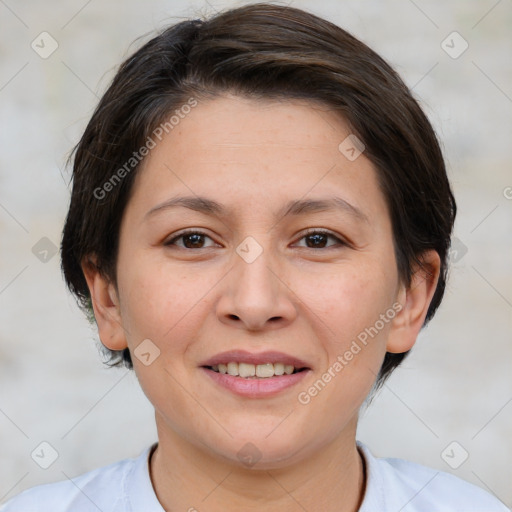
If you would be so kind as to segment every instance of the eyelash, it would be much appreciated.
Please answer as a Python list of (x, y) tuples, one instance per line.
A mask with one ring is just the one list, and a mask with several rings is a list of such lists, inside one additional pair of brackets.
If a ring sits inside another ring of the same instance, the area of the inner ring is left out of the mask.
[[(320, 234), (325, 235), (336, 240), (337, 244), (333, 246), (324, 247), (319, 249), (328, 249), (335, 248), (340, 245), (341, 246), (348, 246), (348, 243), (338, 237), (331, 232), (326, 230), (313, 228), (304, 233), (299, 240), (301, 240), (309, 236), (316, 234)], [(169, 240), (163, 244), (168, 247), (175, 245), (176, 241), (189, 235), (194, 234), (201, 235), (211, 239), (209, 235), (199, 230), (195, 229), (190, 229), (184, 231), (180, 233), (176, 236)], [(192, 249), (184, 247), (179, 248), (189, 250), (194, 250), (207, 249), (208, 247), (204, 248)], [(314, 248), (310, 247), (303, 247), (307, 249), (318, 250)]]

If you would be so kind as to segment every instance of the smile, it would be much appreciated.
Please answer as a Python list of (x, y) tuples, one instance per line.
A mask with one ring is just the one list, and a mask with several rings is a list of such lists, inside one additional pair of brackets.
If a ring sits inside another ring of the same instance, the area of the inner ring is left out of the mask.
[(269, 378), (277, 376), (288, 375), (296, 373), (305, 369), (306, 368), (296, 368), (292, 365), (286, 365), (282, 363), (274, 363), (256, 364), (240, 362), (230, 362), (225, 364), (223, 363), (213, 365), (208, 368), (215, 372), (222, 374), (227, 374), (233, 376), (238, 376), (244, 378)]

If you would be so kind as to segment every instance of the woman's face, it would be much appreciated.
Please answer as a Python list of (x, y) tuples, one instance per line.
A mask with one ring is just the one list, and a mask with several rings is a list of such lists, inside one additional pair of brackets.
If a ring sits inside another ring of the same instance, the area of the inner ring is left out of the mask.
[[(126, 342), (131, 351), (134, 367), (143, 390), (155, 408), (159, 436), (186, 440), (212, 455), (240, 463), (259, 460), (259, 467), (275, 467), (296, 461), (340, 439), (354, 438), (358, 411), (375, 380), (386, 352), (410, 349), (394, 340), (398, 312), (405, 296), (397, 274), (390, 218), (373, 166), (351, 139), (348, 127), (325, 107), (298, 101), (273, 102), (226, 96), (199, 103), (152, 149), (138, 175), (121, 226), (117, 274), (120, 335), (99, 326), (101, 339), (110, 348), (121, 349)], [(257, 371), (260, 376), (244, 377), (221, 373), (230, 362), (229, 373)], [(288, 375), (291, 366), (302, 371)]]

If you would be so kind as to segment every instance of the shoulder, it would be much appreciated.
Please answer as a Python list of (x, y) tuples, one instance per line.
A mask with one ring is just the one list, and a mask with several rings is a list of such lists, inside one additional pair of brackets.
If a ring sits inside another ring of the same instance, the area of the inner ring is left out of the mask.
[(494, 496), (480, 488), (451, 474), (401, 459), (393, 458), (380, 458), (374, 457), (366, 446), (358, 441), (358, 446), (365, 460), (367, 468), (367, 486), (360, 512), (400, 510), (406, 512), (509, 512), (508, 508)]
[(146, 448), (138, 458), (128, 458), (100, 468), (95, 469), (71, 479), (59, 481), (54, 483), (40, 485), (27, 489), (8, 501), (0, 508), (0, 512), (79, 512), (103, 510), (113, 512), (126, 510), (125, 503), (127, 498), (126, 481), (135, 468), (137, 464), (146, 458), (150, 448)]

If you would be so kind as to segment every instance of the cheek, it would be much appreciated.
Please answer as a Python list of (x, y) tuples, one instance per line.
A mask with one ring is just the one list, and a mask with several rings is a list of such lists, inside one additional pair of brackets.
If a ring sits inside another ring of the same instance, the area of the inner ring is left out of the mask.
[(215, 284), (209, 272), (179, 269), (174, 266), (162, 264), (162, 261), (154, 262), (147, 258), (140, 257), (132, 259), (129, 267), (120, 261), (119, 267), (119, 283), (120, 295), (124, 299), (121, 304), (121, 311), (130, 347), (134, 349), (141, 340), (148, 338), (160, 347), (175, 352), (183, 350), (179, 340), (185, 340), (192, 334), (193, 326), (198, 324), (193, 320), (201, 312), (201, 305), (205, 295)]
[(382, 263), (375, 258), (365, 258), (367, 260), (341, 266), (328, 274), (322, 274), (303, 273), (302, 277), (298, 277), (296, 282), (301, 283), (299, 294), (306, 305), (318, 315), (330, 332), (341, 344), (358, 335), (361, 331), (375, 323), (393, 304), (397, 278), (396, 270)]
[(298, 401), (302, 404), (310, 404), (324, 415), (333, 435), (347, 417), (356, 412), (371, 389), (379, 372), (386, 350), (386, 340), (394, 314), (392, 307), (394, 300), (395, 274), (376, 264), (371, 264), (338, 272), (329, 279), (325, 280), (320, 297), (312, 298), (307, 305), (322, 322), (316, 322), (323, 335), (316, 331), (316, 336), (326, 355), (325, 367), (319, 368), (319, 375), (309, 388), (303, 389)]

